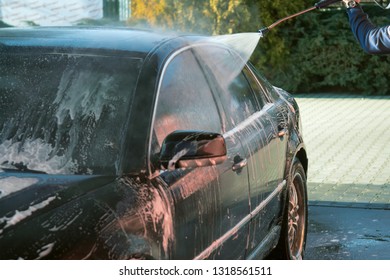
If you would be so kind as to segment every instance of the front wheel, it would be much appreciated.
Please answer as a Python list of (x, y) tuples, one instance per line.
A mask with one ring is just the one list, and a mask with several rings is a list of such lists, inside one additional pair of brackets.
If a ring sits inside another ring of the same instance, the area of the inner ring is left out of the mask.
[(273, 253), (273, 257), (284, 259), (303, 259), (306, 242), (308, 213), (307, 200), (307, 184), (305, 171), (300, 161), (295, 159), (288, 180), (287, 198), (280, 239), (278, 244)]

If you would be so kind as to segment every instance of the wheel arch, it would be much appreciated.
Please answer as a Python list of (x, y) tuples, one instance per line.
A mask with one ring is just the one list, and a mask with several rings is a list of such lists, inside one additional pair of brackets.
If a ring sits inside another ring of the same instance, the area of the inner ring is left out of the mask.
[(308, 167), (308, 160), (306, 151), (304, 147), (300, 147), (300, 148), (297, 152), (294, 158), (298, 158), (301, 163), (304, 169), (306, 177), (307, 177)]

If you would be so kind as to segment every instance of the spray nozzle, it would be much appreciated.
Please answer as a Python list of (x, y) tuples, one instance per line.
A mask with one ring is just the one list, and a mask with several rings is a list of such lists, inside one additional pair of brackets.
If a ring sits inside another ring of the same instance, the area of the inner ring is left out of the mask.
[(341, 1), (342, 0), (323, 0), (319, 2), (314, 5), (317, 9), (320, 9), (326, 7), (330, 5)]
[(258, 31), (261, 37), (262, 37), (267, 33), (269, 32), (269, 28), (268, 27), (264, 27), (258, 30)]

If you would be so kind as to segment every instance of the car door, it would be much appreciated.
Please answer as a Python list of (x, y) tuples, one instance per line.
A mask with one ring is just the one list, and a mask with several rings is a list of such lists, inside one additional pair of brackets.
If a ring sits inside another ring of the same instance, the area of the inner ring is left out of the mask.
[(267, 240), (275, 239), (280, 228), (275, 226), (281, 222), (284, 202), (282, 195), (286, 185), (285, 172), (287, 154), (288, 120), (285, 103), (280, 99), (275, 98), (274, 90), (263, 77), (255, 75), (251, 68), (245, 67), (243, 71), (255, 94), (258, 100), (262, 100), (263, 106), (258, 114), (257, 124), (258, 128), (257, 133), (261, 135), (257, 140), (253, 142), (258, 147), (250, 167), (251, 173), (250, 179), (251, 193), (251, 202), (258, 207), (252, 210), (253, 217), (250, 234), (250, 245), (248, 249), (248, 259), (263, 254), (263, 252), (259, 252), (259, 245), (268, 246), (262, 243)]
[(224, 133), (224, 126), (221, 121), (220, 115), (221, 111), (216, 103), (208, 82), (191, 48), (187, 48), (176, 52), (168, 60), (162, 72), (155, 109), (150, 152), (151, 171), (158, 174), (158, 179), (162, 181), (166, 191), (172, 199), (173, 208), (174, 242), (171, 257), (178, 259), (203, 259), (207, 258), (218, 259), (239, 259), (245, 257), (249, 230), (249, 223), (242, 227), (238, 225), (249, 213), (248, 205), (249, 201), (248, 172), (246, 168), (233, 170), (235, 157), (244, 153), (241, 144), (230, 137), (226, 137), (227, 155), (227, 160), (221, 164), (212, 166), (187, 169), (161, 170), (158, 161), (159, 152), (162, 144), (167, 135), (178, 130), (191, 130)]
[(211, 46), (207, 51), (208, 58), (204, 53), (201, 55), (212, 73), (217, 83), (218, 99), (222, 104), (224, 111), (223, 117), (226, 119), (227, 133), (242, 144), (244, 151), (241, 160), (247, 164), (249, 172), (250, 197), (251, 229), (251, 238), (248, 244), (248, 258), (268, 233), (270, 229), (281, 215), (279, 198), (282, 192), (286, 152), (286, 139), (285, 135), (286, 121), (282, 112), (262, 90), (261, 85), (252, 72), (241, 58), (231, 50)]

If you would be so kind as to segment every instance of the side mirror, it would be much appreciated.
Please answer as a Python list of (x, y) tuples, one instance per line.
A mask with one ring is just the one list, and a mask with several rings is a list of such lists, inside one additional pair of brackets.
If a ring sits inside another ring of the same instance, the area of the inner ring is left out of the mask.
[(163, 142), (160, 154), (160, 164), (166, 169), (172, 170), (176, 168), (183, 168), (209, 166), (216, 165), (225, 161), (227, 152), (224, 138), (221, 134), (201, 131), (174, 131), (165, 138)]

